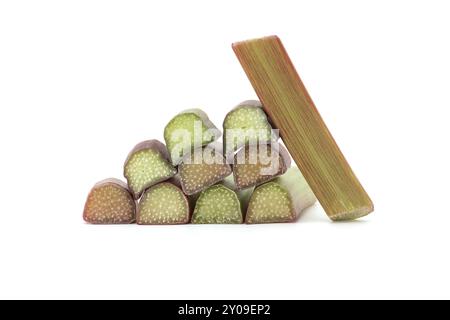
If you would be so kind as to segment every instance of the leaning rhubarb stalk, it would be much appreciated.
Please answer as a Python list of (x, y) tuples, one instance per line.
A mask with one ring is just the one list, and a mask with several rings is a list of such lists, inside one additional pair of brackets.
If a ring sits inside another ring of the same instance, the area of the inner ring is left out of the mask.
[(241, 207), (241, 203), (236, 193), (222, 184), (218, 184), (208, 188), (201, 193), (198, 199), (193, 213), (192, 222), (194, 224), (239, 224), (243, 222), (243, 215)]
[(297, 167), (291, 167), (285, 174), (256, 188), (250, 200), (246, 217), (246, 223), (250, 224), (292, 222), (296, 220), (304, 209), (314, 204), (316, 199), (311, 189)]
[(263, 38), (234, 43), (233, 48), (241, 64), (263, 105), (264, 110), (272, 122), (280, 131), (281, 138), (311, 187), (328, 216), (333, 220), (346, 220), (355, 219), (366, 215), (373, 211), (374, 205), (354, 173), (340, 150), (323, 120), (300, 78), (281, 41), (276, 35)]
[(149, 140), (139, 144), (132, 150), (128, 156), (124, 166), (124, 175), (128, 182), (129, 187), (133, 194), (135, 199), (139, 199), (143, 192), (149, 187), (158, 183), (169, 179), (176, 174), (176, 169), (170, 164), (168, 152), (164, 144), (157, 140)]
[(93, 224), (129, 224), (134, 222), (136, 217), (136, 204), (130, 191), (125, 183), (116, 179), (109, 179), (99, 182), (94, 186), (89, 194), (84, 208), (83, 217), (86, 222)]
[(197, 193), (216, 183), (221, 181), (232, 173), (231, 166), (225, 163), (225, 159), (219, 151), (213, 147), (207, 146), (207, 147), (195, 149), (192, 153), (185, 156), (178, 168), (179, 176), (183, 191), (188, 195), (192, 195)]
[(138, 205), (137, 220), (137, 224), (144, 225), (181, 224), (185, 224), (189, 222), (190, 214), (190, 208), (188, 200), (180, 188), (170, 182), (163, 182), (149, 188), (143, 195)]
[(291, 159), (289, 154), (285, 148), (279, 143), (273, 143), (271, 144), (247, 145), (234, 155), (233, 174), (237, 189), (239, 190), (255, 186), (262, 183), (270, 180), (285, 173), (291, 165)]
[(209, 144), (220, 138), (221, 132), (217, 128), (210, 120), (205, 112), (199, 109), (190, 109), (182, 112), (173, 118), (171, 120), (166, 126), (164, 130), (164, 137), (173, 165), (178, 165), (184, 156), (192, 150)]
[(225, 154), (230, 155), (246, 144), (268, 143), (272, 141), (276, 141), (278, 137), (273, 130), (264, 111), (260, 102), (256, 100), (249, 100), (241, 103), (226, 115), (223, 123), (224, 137), (223, 136)]

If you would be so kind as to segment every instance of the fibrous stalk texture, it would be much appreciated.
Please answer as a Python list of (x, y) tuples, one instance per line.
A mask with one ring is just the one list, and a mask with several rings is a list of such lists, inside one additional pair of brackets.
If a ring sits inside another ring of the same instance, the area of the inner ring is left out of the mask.
[(280, 129), (280, 135), (291, 155), (310, 185), (328, 216), (333, 220), (348, 220), (358, 218), (366, 215), (373, 211), (373, 203), (354, 173), (336, 143), (313, 102), (279, 38), (275, 36), (234, 43), (233, 48), (255, 91), (262, 103), (264, 110), (276, 128)]

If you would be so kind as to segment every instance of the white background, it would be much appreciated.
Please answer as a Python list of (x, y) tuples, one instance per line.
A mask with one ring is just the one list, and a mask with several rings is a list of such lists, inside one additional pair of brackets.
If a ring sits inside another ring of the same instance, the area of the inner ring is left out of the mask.
[[(0, 10), (0, 298), (255, 298), (450, 298), (449, 122), (450, 108), (450, 5), (445, 1), (192, 1), (1, 1)], [(87, 193), (96, 181), (109, 177), (122, 177), (122, 165), (129, 150), (143, 139), (162, 138), (163, 127), (174, 114), (186, 108), (202, 107), (219, 127), (227, 111), (240, 101), (256, 97), (231, 48), (231, 42), (273, 34), (279, 35), (335, 138), (374, 202), (377, 211), (359, 222), (331, 223), (318, 205), (306, 212), (297, 224), (245, 226), (178, 226), (174, 227), (92, 226), (83, 223), (81, 215)]]

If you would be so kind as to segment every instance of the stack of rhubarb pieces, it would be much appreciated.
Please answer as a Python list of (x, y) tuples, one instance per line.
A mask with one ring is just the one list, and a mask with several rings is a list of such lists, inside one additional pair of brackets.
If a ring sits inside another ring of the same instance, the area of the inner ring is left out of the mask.
[(265, 223), (290, 222), (295, 221), (302, 210), (314, 204), (316, 198), (297, 167), (291, 167), (291, 158), (288, 152), (279, 141), (278, 131), (273, 129), (268, 118), (259, 101), (244, 101), (227, 114), (223, 123), (223, 134), (209, 119), (206, 113), (198, 109), (187, 110), (175, 116), (166, 126), (164, 132), (165, 144), (157, 140), (144, 141), (136, 145), (129, 154), (124, 165), (124, 173), (127, 183), (114, 179), (107, 179), (96, 184), (89, 194), (85, 207), (83, 217), (86, 222), (94, 224), (127, 224), (135, 222), (140, 225), (192, 224), (239, 224), (245, 222), (250, 224)]

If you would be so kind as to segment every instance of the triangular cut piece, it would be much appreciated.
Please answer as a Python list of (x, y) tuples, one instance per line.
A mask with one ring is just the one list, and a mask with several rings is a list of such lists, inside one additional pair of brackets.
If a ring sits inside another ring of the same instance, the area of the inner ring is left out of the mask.
[(137, 223), (141, 225), (180, 224), (185, 224), (189, 222), (190, 214), (190, 209), (188, 200), (180, 188), (169, 182), (163, 182), (148, 189), (143, 195), (139, 203), (137, 217)]
[(301, 174), (297, 167), (292, 167), (282, 176), (274, 180), (257, 187), (251, 197), (246, 216), (246, 223), (250, 224), (292, 222), (296, 220), (300, 214), (302, 210), (314, 204), (316, 199), (312, 191), (304, 178)]
[(234, 158), (233, 173), (237, 189), (242, 189), (249, 188), (270, 180), (285, 173), (290, 166), (291, 162), (290, 157), (286, 149), (280, 144), (275, 143), (271, 144), (249, 145), (243, 148), (236, 154)]
[(192, 195), (197, 193), (216, 183), (221, 181), (232, 173), (231, 166), (225, 163), (225, 159), (221, 153), (212, 147), (206, 147), (204, 148), (199, 148), (190, 154), (185, 156), (182, 162), (178, 167), (179, 175), (183, 191), (188, 195)]
[(96, 184), (92, 189), (88, 196), (83, 213), (83, 217), (86, 222), (93, 224), (129, 224), (134, 222), (136, 217), (136, 204), (131, 193), (124, 182), (116, 179), (107, 179)]
[(143, 192), (149, 187), (158, 183), (169, 179), (176, 174), (176, 170), (169, 161), (169, 154), (164, 144), (157, 140), (149, 140), (138, 144), (130, 153), (124, 165), (124, 175), (128, 182), (129, 187), (133, 194), (135, 199), (139, 199)]
[(192, 221), (193, 224), (239, 224), (243, 222), (243, 216), (241, 208), (241, 204), (237, 195), (234, 191), (221, 184), (217, 184), (208, 188), (201, 193), (197, 201), (194, 211)]
[(178, 165), (181, 161), (184, 155), (191, 152), (191, 150), (200, 147), (210, 144), (220, 138), (221, 133), (213, 123), (209, 119), (206, 113), (200, 109), (190, 109), (182, 112), (174, 117), (166, 126), (164, 130), (164, 138), (169, 151), (171, 160), (174, 165)]

